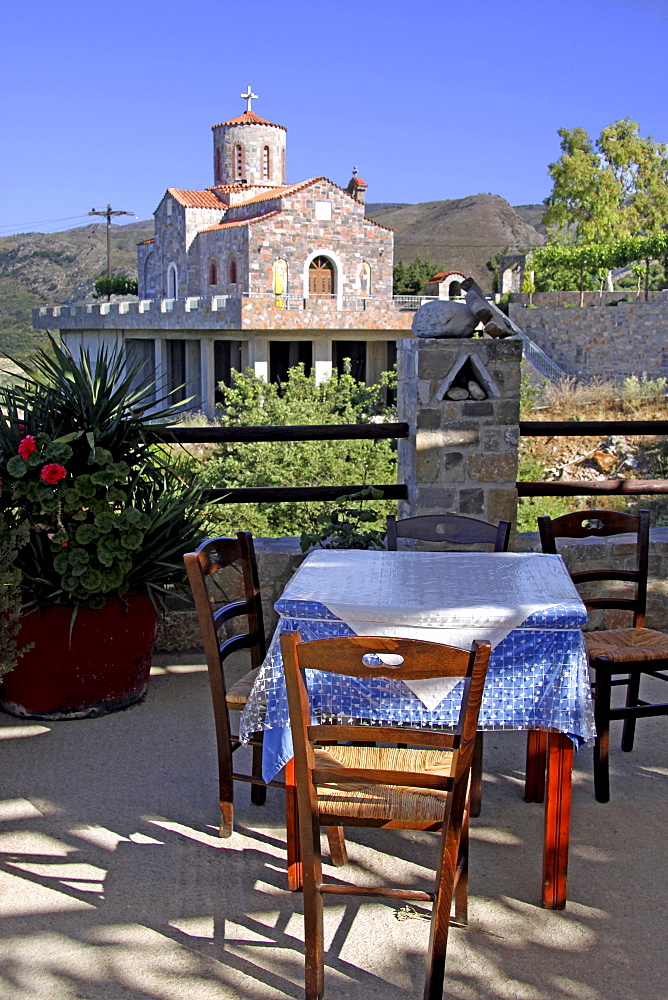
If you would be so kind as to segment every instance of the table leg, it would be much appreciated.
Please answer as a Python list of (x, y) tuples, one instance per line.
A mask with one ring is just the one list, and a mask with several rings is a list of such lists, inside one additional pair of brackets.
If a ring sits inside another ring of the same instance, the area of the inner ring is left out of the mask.
[(302, 868), (299, 835), (299, 827), (294, 759), (292, 757), (285, 766), (286, 816), (287, 863), (288, 888), (291, 891), (299, 891), (302, 887)]
[(546, 754), (547, 746), (547, 732), (543, 730), (529, 730), (527, 734), (527, 746), (525, 776), (525, 801), (543, 803), (545, 796)]
[(551, 731), (548, 736), (547, 761), (547, 784), (546, 788), (543, 867), (543, 885), (542, 904), (546, 909), (564, 909), (566, 902), (566, 892), (569, 840), (573, 753), (573, 742), (564, 734)]

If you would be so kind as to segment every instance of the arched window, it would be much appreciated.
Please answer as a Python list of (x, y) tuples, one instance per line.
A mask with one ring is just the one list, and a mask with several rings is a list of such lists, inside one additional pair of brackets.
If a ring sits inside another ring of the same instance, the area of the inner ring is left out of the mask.
[(240, 180), (244, 177), (245, 171), (245, 151), (243, 145), (240, 144), (236, 144), (235, 149), (235, 178)]
[(216, 261), (210, 261), (209, 266), (209, 275), (208, 277), (209, 285), (217, 285), (218, 282)]
[(264, 146), (262, 160), (262, 178), (269, 181), (271, 174), (271, 154), (269, 146)]
[(170, 263), (168, 267), (167, 276), (167, 298), (172, 299), (178, 298), (178, 274), (176, 266), (174, 263)]
[(334, 267), (332, 261), (328, 258), (322, 255), (317, 257), (309, 264), (309, 295), (319, 297), (328, 296), (334, 294)]
[(238, 279), (237, 264), (236, 260), (232, 259), (229, 264), (229, 284), (237, 284)]
[(223, 177), (222, 154), (219, 147), (216, 151), (215, 176), (215, 181), (217, 185), (223, 182)]
[(143, 286), (141, 290), (141, 294), (143, 298), (152, 298), (155, 294), (155, 277), (154, 273), (155, 259), (155, 255), (152, 251), (145, 259), (143, 273)]

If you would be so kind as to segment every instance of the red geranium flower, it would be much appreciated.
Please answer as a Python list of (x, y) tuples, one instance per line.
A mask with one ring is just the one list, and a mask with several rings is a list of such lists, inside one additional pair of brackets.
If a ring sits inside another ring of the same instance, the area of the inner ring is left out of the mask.
[(19, 444), (18, 451), (19, 456), (26, 460), (34, 453), (37, 447), (34, 436), (29, 435), (23, 438), (22, 438)]
[(47, 484), (54, 485), (68, 474), (63, 466), (56, 464), (47, 464), (42, 469), (40, 475), (41, 479)]

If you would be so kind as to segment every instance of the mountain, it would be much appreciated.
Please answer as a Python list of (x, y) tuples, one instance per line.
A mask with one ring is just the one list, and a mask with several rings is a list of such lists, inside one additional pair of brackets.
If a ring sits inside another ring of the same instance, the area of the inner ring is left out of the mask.
[[(34, 307), (45, 304), (81, 301), (91, 296), (95, 280), (106, 272), (106, 225), (97, 223), (53, 234), (25, 233), (0, 238), (0, 353), (25, 358), (46, 340), (44, 332), (33, 330), (31, 312)], [(112, 272), (136, 277), (136, 243), (153, 236), (153, 220), (112, 227), (111, 248)]]
[(518, 206), (514, 206), (514, 210), (530, 225), (534, 227), (539, 233), (545, 235), (547, 231), (543, 222), (543, 218), (546, 210), (545, 205), (541, 204), (531, 204)]
[(467, 275), (472, 275), (487, 292), (492, 290), (492, 274), (485, 265), (497, 253), (508, 252), (542, 244), (545, 237), (502, 197), (489, 194), (479, 194), (465, 198), (394, 207), (368, 206), (366, 213), (372, 220), (393, 229), (395, 236), (395, 263), (401, 260), (408, 265), (417, 255), (430, 258), (435, 264), (447, 270), (460, 270)]

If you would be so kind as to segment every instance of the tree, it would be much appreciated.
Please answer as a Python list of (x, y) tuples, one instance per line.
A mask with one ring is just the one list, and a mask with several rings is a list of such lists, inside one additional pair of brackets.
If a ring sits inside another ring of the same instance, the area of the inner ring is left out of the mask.
[[(545, 223), (576, 243), (607, 243), (624, 236), (649, 236), (661, 231), (668, 223), (668, 151), (665, 143), (658, 143), (650, 136), (640, 137), (638, 123), (626, 118), (605, 127), (594, 144), (584, 128), (560, 129), (562, 156), (548, 167), (553, 181), (553, 191), (546, 200)], [(553, 232), (547, 238), (552, 242)]]
[(125, 276), (103, 276), (96, 280), (94, 286), (94, 297), (99, 298), (106, 296), (109, 302), (112, 295), (137, 295), (138, 291), (138, 283), (136, 279), (129, 278)]
[(580, 293), (580, 306), (584, 304), (584, 287), (596, 287), (596, 282), (601, 270), (607, 271), (616, 267), (624, 267), (634, 262), (643, 260), (645, 269), (645, 297), (648, 298), (649, 273), (652, 260), (665, 260), (668, 253), (668, 233), (657, 232), (647, 236), (627, 236), (605, 243), (561, 244), (553, 243), (535, 249), (532, 253), (532, 264), (539, 273), (544, 270), (548, 273), (564, 269), (572, 275), (577, 274)]
[(424, 295), (424, 285), (436, 274), (446, 269), (436, 264), (429, 257), (421, 258), (418, 254), (410, 264), (406, 265), (400, 260), (394, 268), (393, 277), (393, 294), (398, 295)]
[(570, 235), (571, 239), (581, 242), (595, 242), (609, 240), (619, 233), (620, 220), (616, 213), (620, 203), (620, 187), (612, 171), (602, 163), (594, 148), (587, 132), (579, 127), (571, 130), (560, 129), (562, 156), (557, 162), (550, 164), (548, 169), (553, 181), (553, 191), (545, 201), (547, 210), (544, 217), (544, 223)]

